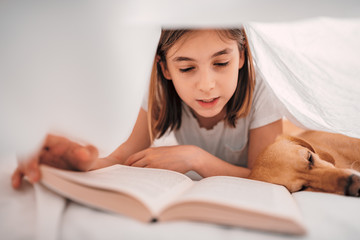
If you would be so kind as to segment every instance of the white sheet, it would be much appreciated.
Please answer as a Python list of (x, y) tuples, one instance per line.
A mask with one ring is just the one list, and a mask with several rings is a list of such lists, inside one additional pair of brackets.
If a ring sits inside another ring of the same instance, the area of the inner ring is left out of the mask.
[[(160, 25), (183, 26), (236, 25), (245, 21), (253, 21), (247, 28), (257, 63), (263, 68), (262, 73), (292, 115), (307, 127), (340, 132), (353, 136), (360, 136), (359, 85), (359, 20), (360, 2), (356, 0), (352, 1), (305, 0), (296, 2), (283, 0), (269, 1), (265, 0), (179, 1), (170, 4), (167, 0), (160, 0), (156, 5), (152, 1), (138, 0), (112, 3), (94, 2), (72, 2), (56, 1), (49, 3), (6, 1), (0, 1), (0, 155), (17, 150), (21, 152), (31, 149), (42, 140), (43, 134), (54, 127), (95, 144), (104, 153), (109, 153), (127, 137), (135, 120), (149, 73), (159, 32)], [(63, 239), (256, 239), (359, 239), (360, 233), (358, 218), (360, 214), (359, 199), (328, 194), (300, 192), (295, 197), (301, 208), (309, 233), (306, 237), (293, 237), (209, 224), (185, 222), (142, 224), (122, 216), (98, 211), (70, 202), (61, 212), (63, 199), (49, 193), (37, 192), (27, 183), (21, 191), (14, 191), (10, 186), (10, 176), (16, 165), (16, 159), (12, 156), (0, 158), (0, 235), (2, 239), (35, 239), (43, 234)], [(51, 200), (45, 200), (55, 210), (47, 215), (45, 210), (35, 208), (41, 204), (41, 196), (48, 196)], [(299, 22), (279, 24), (268, 24), (254, 23), (260, 21), (279, 21), (296, 20)], [(50, 231), (40, 229), (58, 225), (56, 215), (62, 213), (58, 229)], [(329, 16), (335, 19), (315, 18), (319, 16)], [(310, 16), (313, 20), (299, 21)]]
[[(146, 88), (152, 61), (161, 26), (188, 26), (192, 27), (217, 26), (236, 26), (244, 22), (271, 22), (275, 24), (249, 24), (249, 32), (257, 60), (264, 68), (263, 73), (277, 93), (284, 89), (288, 92), (281, 98), (293, 115), (310, 128), (328, 129), (359, 136), (359, 109), (353, 106), (358, 102), (358, 86), (346, 80), (357, 78), (359, 69), (357, 57), (359, 53), (358, 38), (359, 33), (358, 20), (352, 20), (360, 17), (360, 2), (356, 0), (317, 0), (290, 1), (284, 0), (222, 0), (176, 1), (160, 0), (155, 2), (143, 0), (127, 1), (82, 1), (78, 2), (54, 1), (45, 4), (40, 1), (27, 2), (9, 1), (0, 1), (0, 114), (0, 153), (27, 152), (39, 144), (46, 133), (55, 129), (57, 133), (86, 140), (99, 148), (102, 155), (108, 154), (127, 138), (135, 121), (140, 106), (142, 94)], [(322, 88), (315, 90), (309, 87), (320, 79), (330, 83), (329, 93)], [(334, 19), (321, 19), (310, 22), (301, 20), (325, 15)], [(299, 97), (305, 97), (301, 110), (293, 107), (299, 104)], [(338, 92), (335, 86), (341, 81), (346, 81)], [(274, 22), (299, 21), (279, 25)], [(289, 70), (298, 72), (289, 77)], [(282, 74), (274, 68), (276, 62)], [(315, 105), (308, 104), (315, 99)], [(275, 53), (281, 57), (276, 60)], [(321, 77), (315, 79), (314, 73)], [(298, 90), (303, 92), (293, 95)]]
[(3, 156), (0, 166), (0, 235), (2, 239), (46, 239), (82, 239), (86, 240), (105, 239), (148, 239), (165, 240), (172, 239), (176, 240), (193, 239), (215, 240), (222, 239), (249, 239), (253, 240), (276, 239), (289, 240), (293, 239), (316, 240), (322, 239), (333, 240), (344, 239), (351, 240), (359, 239), (360, 231), (358, 220), (360, 213), (360, 199), (356, 198), (322, 193), (302, 192), (294, 194), (295, 200), (299, 205), (309, 234), (302, 237), (290, 236), (257, 231), (240, 228), (221, 226), (213, 224), (194, 222), (180, 221), (165, 223), (144, 224), (120, 215), (96, 210), (71, 202), (64, 205), (65, 200), (61, 197), (39, 187), (35, 192), (31, 185), (27, 184), (19, 191), (13, 190), (10, 185), (10, 176), (15, 164), (15, 155), (10, 156)]
[(250, 23), (246, 27), (255, 61), (267, 82), (290, 113), (285, 113), (290, 120), (294, 118), (308, 128), (341, 133), (355, 137), (360, 137), (360, 63), (359, 59), (360, 53), (360, 19), (343, 19), (315, 18), (296, 22), (278, 23)]

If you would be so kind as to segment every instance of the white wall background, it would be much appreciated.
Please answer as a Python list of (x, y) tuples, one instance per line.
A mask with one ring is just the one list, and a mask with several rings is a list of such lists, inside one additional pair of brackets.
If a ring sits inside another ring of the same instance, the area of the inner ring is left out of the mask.
[(107, 4), (84, 2), (62, 1), (35, 3), (31, 1), (9, 2), (0, 4), (0, 77), (1, 81), (0, 92), (0, 149), (2, 153), (10, 151), (26, 151), (35, 147), (48, 131), (54, 132), (87, 141), (96, 145), (104, 152), (110, 152), (129, 135), (139, 109), (141, 98), (150, 72), (151, 62), (160, 31), (158, 27), (139, 25), (131, 25), (122, 19), (124, 10), (121, 4)]
[(287, 21), (316, 16), (325, 16), (346, 18), (359, 17), (360, 9), (360, 1), (318, 1), (252, 0), (194, 1), (190, 0), (174, 1), (128, 1), (0, 1), (0, 155), (16, 151), (26, 152), (38, 145), (47, 131), (54, 131), (63, 135), (86, 141), (98, 146), (102, 154), (108, 154), (127, 138), (134, 123), (149, 76), (153, 57), (160, 31), (160, 26), (205, 26), (232, 25), (248, 21)]

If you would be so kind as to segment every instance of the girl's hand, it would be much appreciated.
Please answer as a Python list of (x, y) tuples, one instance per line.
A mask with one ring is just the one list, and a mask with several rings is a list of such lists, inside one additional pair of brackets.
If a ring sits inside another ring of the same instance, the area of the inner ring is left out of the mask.
[(98, 157), (98, 152), (96, 148), (90, 145), (84, 146), (71, 141), (66, 138), (52, 135), (48, 135), (46, 138), (42, 147), (37, 153), (25, 160), (19, 162), (17, 167), (12, 176), (12, 184), (13, 188), (19, 188), (21, 185), (21, 180), (26, 175), (30, 182), (34, 183), (41, 179), (39, 164), (46, 164), (58, 168), (72, 170), (86, 171), (90, 169)]
[(196, 171), (201, 177), (220, 176), (226, 176), (247, 177), (251, 173), (249, 169), (242, 167), (233, 165), (220, 159), (198, 147), (191, 145), (180, 145), (176, 146), (162, 147), (149, 148), (132, 155), (122, 164), (132, 166), (139, 167), (158, 168), (172, 170), (182, 173), (185, 173), (191, 170)]
[(185, 173), (191, 170), (195, 170), (197, 162), (199, 158), (197, 156), (200, 152), (197, 147), (189, 145), (179, 145), (175, 146), (157, 147), (152, 148), (148, 148), (142, 151), (136, 153), (130, 156), (123, 164), (126, 165), (138, 167), (157, 168), (172, 170), (182, 173)]

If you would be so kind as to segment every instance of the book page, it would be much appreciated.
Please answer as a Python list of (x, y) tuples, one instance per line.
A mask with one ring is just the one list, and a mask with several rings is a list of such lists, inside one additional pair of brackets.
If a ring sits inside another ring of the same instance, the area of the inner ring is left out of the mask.
[(291, 218), (301, 223), (301, 216), (298, 208), (291, 194), (283, 186), (252, 180), (241, 178), (221, 176), (206, 178), (198, 182), (196, 182), (194, 186), (183, 194), (173, 205), (184, 202), (208, 202), (236, 208), (240, 208), (269, 215), (277, 216), (281, 218)]
[(142, 168), (133, 167), (121, 165), (115, 165), (105, 168), (87, 172), (78, 172), (61, 170), (42, 165), (41, 168), (59, 176), (80, 184), (87, 185), (92, 187), (105, 189), (113, 191), (118, 191), (132, 196), (138, 199), (142, 202), (156, 215), (162, 207), (170, 202), (193, 184), (192, 180), (186, 176), (177, 172), (160, 169)]

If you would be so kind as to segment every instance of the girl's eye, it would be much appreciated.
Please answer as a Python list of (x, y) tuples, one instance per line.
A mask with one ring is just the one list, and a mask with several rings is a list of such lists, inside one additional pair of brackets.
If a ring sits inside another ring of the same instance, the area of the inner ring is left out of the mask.
[(179, 69), (180, 71), (181, 72), (185, 72), (183, 73), (188, 72), (194, 69), (194, 67), (187, 67), (189, 68), (183, 68)]
[(215, 66), (223, 67), (228, 65), (229, 63), (229, 61), (225, 62), (222, 62), (214, 63)]

